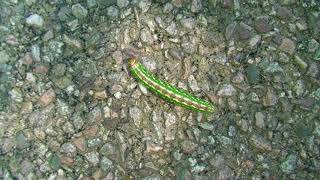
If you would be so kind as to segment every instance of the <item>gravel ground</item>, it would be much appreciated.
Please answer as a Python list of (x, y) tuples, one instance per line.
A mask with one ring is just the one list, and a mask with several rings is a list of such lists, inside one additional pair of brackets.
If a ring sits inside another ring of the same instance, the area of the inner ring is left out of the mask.
[[(147, 180), (172, 179), (319, 179), (320, 163), (320, 5), (319, 0), (269, 0), (265, 1), (215, 0), (58, 0), (43, 1), (38, 0), (0, 0), (0, 179), (143, 179)], [(145, 66), (160, 78), (214, 103), (218, 110), (212, 114), (197, 113), (169, 104), (155, 96), (128, 74), (128, 50), (133, 51)]]

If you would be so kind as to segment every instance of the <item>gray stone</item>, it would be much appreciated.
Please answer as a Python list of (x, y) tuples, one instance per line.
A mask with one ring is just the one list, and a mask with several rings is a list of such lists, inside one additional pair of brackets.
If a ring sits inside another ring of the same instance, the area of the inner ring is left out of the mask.
[(118, 17), (119, 11), (115, 6), (111, 6), (107, 8), (107, 15), (113, 18), (114, 18)]
[(195, 27), (196, 23), (194, 19), (192, 18), (182, 18), (184, 19), (180, 19), (182, 20), (180, 21), (182, 26), (187, 29), (190, 30), (191, 30)]
[(319, 44), (315, 39), (311, 39), (308, 44), (308, 52), (314, 52), (319, 48)]
[(172, 21), (170, 25), (166, 28), (166, 32), (170, 35), (173, 36), (177, 35), (178, 32), (175, 22)]
[(276, 10), (277, 16), (282, 20), (287, 22), (288, 21), (292, 19), (293, 15), (291, 9), (288, 8), (290, 7), (277, 7)]
[(72, 12), (75, 17), (79, 19), (83, 19), (84, 18), (88, 15), (88, 10), (84, 8), (81, 4), (78, 3), (78, 4), (73, 5), (72, 8)]
[(212, 63), (213, 62), (224, 65), (227, 63), (227, 57), (225, 53), (224, 52), (220, 52), (220, 53), (210, 55), (209, 59)]
[(174, 48), (170, 48), (168, 52), (171, 57), (175, 59), (180, 60), (180, 61), (184, 59), (184, 57), (183, 52), (179, 50)]
[(36, 14), (34, 14), (30, 15), (29, 17), (27, 17), (26, 22), (29, 26), (38, 27), (36, 28), (41, 28), (43, 26), (44, 22), (44, 20), (40, 15)]
[(262, 18), (260, 18), (256, 20), (255, 23), (255, 28), (258, 32), (262, 33), (266, 33), (270, 31), (271, 29), (271, 28), (266, 19)]
[(256, 48), (259, 43), (260, 45), (261, 39), (261, 35), (257, 35), (253, 36), (249, 41), (249, 44), (251, 48)]
[(140, 0), (139, 4), (138, 5), (142, 12), (142, 13), (146, 13), (149, 9), (151, 5), (151, 1), (149, 0)]
[(117, 0), (117, 6), (121, 8), (123, 8), (129, 5), (129, 0)]
[(138, 127), (140, 127), (141, 122), (142, 118), (142, 111), (136, 106), (132, 107), (130, 107), (129, 110), (129, 114), (130, 116), (133, 120), (134, 124)]
[(240, 23), (237, 27), (237, 31), (236, 29), (238, 36), (238, 38), (241, 40), (247, 40), (251, 38), (252, 34), (252, 29), (249, 25), (242, 23)]
[(67, 155), (70, 156), (74, 156), (76, 153), (76, 148), (73, 144), (69, 143), (64, 143), (61, 147), (61, 151)]
[(226, 28), (225, 33), (225, 35), (226, 39), (229, 40), (234, 38), (236, 33), (237, 23), (235, 22), (230, 23)]
[(34, 61), (40, 62), (41, 60), (41, 56), (40, 58), (41, 52), (40, 48), (38, 44), (34, 44), (33, 46), (32, 44), (31, 50), (31, 54)]
[(98, 165), (100, 160), (99, 159), (99, 154), (96, 152), (88, 152), (90, 153), (86, 153), (85, 156), (88, 161), (94, 166)]
[(255, 115), (255, 124), (259, 129), (260, 127), (260, 129), (264, 127), (264, 123), (265, 115), (261, 112), (257, 112)]
[(183, 152), (189, 154), (193, 152), (193, 151), (199, 146), (193, 142), (188, 140), (184, 140), (183, 142), (182, 140), (181, 147)]
[(299, 97), (303, 95), (305, 87), (305, 84), (303, 80), (299, 80), (297, 81), (296, 82), (294, 88), (296, 95)]
[(152, 45), (153, 43), (153, 38), (151, 33), (149, 29), (145, 28), (144, 27), (141, 31), (140, 36), (141, 41), (149, 45)]
[(279, 47), (280, 50), (287, 53), (291, 55), (294, 53), (295, 49), (295, 42), (290, 39), (286, 38), (284, 38), (281, 43)]
[(263, 98), (263, 105), (266, 106), (272, 106), (276, 105), (278, 101), (278, 97), (277, 96), (274, 92), (273, 90), (269, 89), (268, 89), (266, 94)]
[(280, 65), (276, 62), (271, 62), (267, 68), (265, 70), (266, 72), (271, 73), (279, 73), (283, 72), (283, 70)]
[(4, 51), (0, 51), (0, 64), (4, 64), (10, 61), (11, 59), (11, 58), (7, 53), (7, 52), (3, 50)]
[(157, 23), (159, 27), (163, 29), (164, 27), (165, 29), (165, 24), (161, 17), (160, 16), (156, 16), (155, 18), (155, 22)]
[(189, 86), (193, 92), (197, 92), (200, 91), (200, 88), (199, 88), (196, 80), (193, 75), (190, 75), (188, 79)]
[(100, 162), (100, 166), (103, 171), (107, 171), (111, 169), (113, 166), (113, 162), (109, 159), (106, 157), (102, 157), (101, 161)]
[(192, 54), (196, 52), (197, 50), (198, 45), (198, 41), (196, 37), (190, 36), (188, 37), (183, 37), (181, 45), (183, 49), (184, 52), (190, 54)]
[(231, 138), (232, 137), (236, 135), (236, 128), (233, 126), (229, 126), (228, 134)]
[(281, 163), (280, 167), (282, 171), (282, 172), (287, 173), (288, 173), (288, 174), (293, 172), (296, 169), (297, 163), (298, 158), (297, 155), (293, 154), (290, 154), (286, 159), (285, 161)]
[(34, 164), (28, 160), (24, 160), (20, 165), (21, 167), (21, 171), (24, 175), (28, 175), (29, 173), (33, 171), (34, 167)]
[(250, 144), (256, 148), (260, 149), (261, 150), (269, 151), (272, 150), (271, 143), (264, 138), (260, 136), (256, 135), (252, 135), (250, 138)]
[(19, 89), (13, 89), (10, 91), (9, 92), (10, 97), (13, 101), (18, 102), (18, 103), (23, 101), (22, 93), (21, 92)]
[(201, 0), (192, 0), (191, 5), (191, 12), (195, 13), (200, 11), (202, 7)]
[(123, 57), (121, 51), (116, 51), (112, 53), (112, 57), (116, 62), (116, 64), (121, 65), (123, 62)]
[(1, 152), (3, 152), (5, 154), (9, 152), (14, 148), (15, 144), (14, 139), (10, 138), (4, 138), (0, 140), (0, 146), (1, 144), (0, 148)]
[(218, 96), (222, 96), (226, 97), (228, 96), (232, 96), (237, 92), (235, 88), (230, 84), (224, 84), (220, 89), (218, 92)]

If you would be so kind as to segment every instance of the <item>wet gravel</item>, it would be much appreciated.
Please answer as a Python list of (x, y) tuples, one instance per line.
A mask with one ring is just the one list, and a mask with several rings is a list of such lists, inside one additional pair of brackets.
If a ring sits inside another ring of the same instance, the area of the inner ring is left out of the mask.
[[(24, 1), (8, 0), (0, 3), (0, 179), (200, 179), (319, 179), (320, 160), (320, 1), (285, 1), (193, 0), (118, 0), (48, 1), (28, 0)], [(132, 52), (151, 71), (161, 78), (200, 97), (212, 101), (218, 110), (212, 114), (197, 113), (169, 104), (155, 96), (128, 74), (127, 59)]]

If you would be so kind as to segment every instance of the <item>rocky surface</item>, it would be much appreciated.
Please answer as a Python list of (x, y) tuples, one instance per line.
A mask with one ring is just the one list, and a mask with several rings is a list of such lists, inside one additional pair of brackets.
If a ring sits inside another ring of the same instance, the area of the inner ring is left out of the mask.
[[(162, 0), (99, 0), (71, 1), (7, 0), (0, 3), (0, 179), (291, 179), (318, 179), (320, 169), (320, 37), (320, 2), (288, 0), (283, 1), (181, 0), (166, 1)], [(210, 101), (216, 105), (217, 111), (212, 114), (197, 113), (170, 104), (156, 97), (128, 74), (127, 58), (134, 54), (143, 64), (160, 78)]]

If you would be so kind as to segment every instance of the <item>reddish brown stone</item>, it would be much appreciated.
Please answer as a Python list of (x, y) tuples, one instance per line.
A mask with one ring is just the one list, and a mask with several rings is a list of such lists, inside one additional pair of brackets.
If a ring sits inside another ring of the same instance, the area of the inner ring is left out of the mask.
[(69, 166), (73, 166), (74, 164), (74, 159), (71, 158), (67, 156), (63, 156), (62, 158), (61, 156), (61, 163), (66, 165)]
[(83, 132), (85, 137), (87, 138), (91, 138), (95, 137), (99, 130), (99, 129), (98, 125), (95, 125), (91, 126), (84, 130), (84, 132)]
[(262, 19), (257, 19), (255, 22), (255, 28), (258, 32), (262, 33), (266, 33), (270, 31), (271, 29), (270, 25), (268, 24), (267, 20), (260, 18)]
[(50, 103), (54, 101), (56, 96), (54, 90), (51, 88), (44, 93), (42, 95), (39, 100), (39, 102), (42, 106), (46, 106), (50, 104)]
[(77, 147), (76, 148), (82, 152), (85, 152), (86, 150), (86, 142), (84, 137), (78, 137), (80, 138), (76, 138), (72, 139), (73, 144)]
[(48, 67), (45, 65), (37, 65), (34, 69), (33, 71), (36, 73), (46, 74), (48, 71)]

